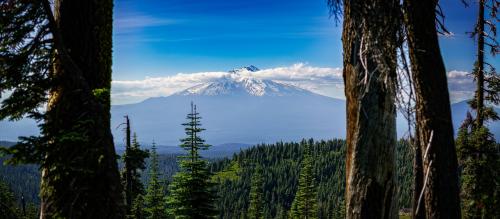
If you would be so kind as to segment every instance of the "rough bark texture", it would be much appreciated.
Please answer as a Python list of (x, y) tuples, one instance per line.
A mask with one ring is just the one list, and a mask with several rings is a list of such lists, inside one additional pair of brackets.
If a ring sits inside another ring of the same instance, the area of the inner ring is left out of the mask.
[(394, 81), (396, 73), (396, 38), (399, 1), (395, 0), (373, 0), (367, 1), (345, 0), (344, 5), (343, 41), (344, 59), (344, 68), (343, 72), (347, 105), (347, 146), (346, 169), (346, 218), (397, 218), (397, 209), (395, 167), (396, 133), (395, 124), (395, 86)]
[[(55, 5), (55, 24), (58, 34), (52, 29), (58, 53), (54, 67), (53, 77), (57, 79), (57, 87), (52, 90), (46, 115), (46, 127), (43, 131), (50, 139), (46, 156), (42, 162), (42, 175), (41, 196), (42, 202), (40, 218), (124, 218), (122, 193), (112, 135), (110, 128), (110, 98), (109, 93), (111, 77), (112, 29), (112, 0), (89, 1), (85, 0), (56, 0)], [(73, 62), (68, 64), (68, 60), (64, 55), (66, 51)], [(65, 51), (60, 50), (65, 47)]]
[[(416, 95), (416, 134), (422, 154), (423, 170), (424, 179), (429, 168), (428, 184), (424, 185), (425, 190), (424, 200), (420, 205), (425, 205), (425, 213), (427, 218), (460, 218), (460, 209), (456, 150), (454, 144), (450, 105), (445, 68), (440, 51), (436, 27), (435, 12), (437, 1), (433, 0), (404, 0), (405, 20), (408, 33), (409, 48), (413, 81)], [(424, 155), (429, 145), (427, 157)], [(432, 166), (428, 167), (432, 160)]]

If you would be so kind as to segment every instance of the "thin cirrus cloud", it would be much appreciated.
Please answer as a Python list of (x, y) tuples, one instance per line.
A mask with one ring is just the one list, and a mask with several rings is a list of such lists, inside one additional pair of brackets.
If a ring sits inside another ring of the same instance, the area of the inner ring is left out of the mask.
[(114, 24), (115, 32), (120, 33), (125, 33), (136, 30), (144, 28), (151, 27), (165, 26), (175, 24), (180, 22), (180, 20), (176, 19), (164, 18), (160, 17), (156, 17), (148, 15), (138, 14), (130, 14), (132, 15), (123, 16), (114, 19)]
[[(190, 74), (180, 73), (172, 76), (158, 77), (147, 77), (141, 80), (121, 80), (113, 81), (112, 99), (114, 104), (124, 104), (138, 102), (151, 97), (167, 96), (196, 85), (213, 81), (227, 76), (232, 73), (224, 72), (199, 72)], [(282, 83), (291, 84), (311, 91), (320, 94), (336, 98), (344, 98), (342, 72), (341, 68), (316, 67), (302, 63), (298, 63), (289, 66), (264, 69), (256, 72), (242, 71), (237, 74), (242, 77), (251, 77), (268, 80), (273, 80)], [(455, 102), (472, 97), (474, 88), (473, 81), (468, 72), (454, 70), (447, 73), (451, 100)]]

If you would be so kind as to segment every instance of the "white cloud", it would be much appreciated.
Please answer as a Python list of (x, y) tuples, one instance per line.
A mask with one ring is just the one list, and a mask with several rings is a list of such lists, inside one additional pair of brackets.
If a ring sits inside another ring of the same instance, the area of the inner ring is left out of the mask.
[[(167, 96), (187, 88), (203, 83), (212, 81), (229, 75), (231, 73), (225, 72), (202, 72), (190, 74), (180, 73), (172, 76), (160, 77), (147, 77), (142, 80), (120, 80), (112, 82), (112, 96), (113, 104), (133, 103), (152, 97), (163, 96)], [(250, 76), (262, 79), (274, 80), (279, 82), (291, 84), (325, 95), (339, 97), (343, 96), (341, 68), (323, 68), (310, 66), (302, 63), (298, 63), (288, 67), (281, 67), (261, 70), (257, 72), (242, 71), (238, 73), (243, 77)], [(332, 87), (337, 88), (332, 91)]]
[[(172, 76), (160, 77), (147, 77), (141, 80), (120, 80), (112, 82), (112, 96), (113, 104), (121, 104), (138, 102), (150, 97), (167, 96), (177, 92), (199, 84), (209, 82), (229, 75), (231, 73), (225, 72), (201, 72), (192, 74), (180, 73)], [(342, 68), (336, 68), (315, 67), (302, 63), (298, 63), (291, 66), (265, 69), (256, 72), (244, 71), (237, 73), (241, 76), (246, 77), (250, 76), (262, 79), (274, 80), (283, 83), (291, 84), (323, 95), (338, 98), (344, 98), (344, 93), (342, 75)], [(452, 102), (455, 102), (473, 97), (474, 84), (468, 72), (460, 71), (451, 71), (447, 74), (448, 79), (450, 94)]]
[(469, 72), (453, 70), (447, 73), (448, 81), (448, 88), (450, 92), (450, 98), (452, 102), (456, 102), (472, 98), (474, 94), (475, 86), (473, 79), (473, 78)]

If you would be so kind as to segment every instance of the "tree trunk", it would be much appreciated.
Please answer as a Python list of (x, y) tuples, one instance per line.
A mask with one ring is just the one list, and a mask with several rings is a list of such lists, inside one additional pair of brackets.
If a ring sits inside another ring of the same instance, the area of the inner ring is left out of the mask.
[(484, 33), (485, 19), (484, 14), (485, 0), (479, 0), (479, 7), (477, 29), (478, 44), (477, 53), (478, 58), (477, 63), (476, 69), (477, 89), (476, 93), (477, 97), (476, 110), (477, 114), (476, 125), (478, 129), (483, 126), (484, 116), (484, 50), (485, 44)]
[(423, 201), (419, 203), (420, 207), (425, 207), (426, 218), (460, 218), (459, 186), (456, 151), (454, 143), (453, 129), (445, 68), (440, 52), (435, 19), (436, 0), (405, 0), (404, 3), (406, 28), (408, 32), (409, 50), (411, 62), (411, 68), (416, 97), (416, 137), (422, 154), (423, 170), (424, 181), (423, 186), (425, 190)]
[(395, 167), (396, 134), (395, 121), (395, 86), (397, 47), (397, 39), (399, 0), (375, 0), (365, 1), (345, 0), (344, 5), (343, 41), (344, 59), (344, 68), (343, 72), (347, 105), (347, 146), (346, 169), (346, 218), (397, 218), (398, 208), (397, 210)]
[(127, 208), (126, 209), (128, 214), (130, 213), (132, 206), (132, 171), (130, 163), (131, 149), (131, 136), (130, 121), (128, 116), (125, 116), (126, 120), (126, 142), (125, 163), (125, 180), (126, 192), (125, 192)]
[[(111, 80), (112, 26), (112, 13), (113, 5), (112, 0), (89, 1), (85, 0), (56, 0), (55, 5), (55, 22), (51, 20), (51, 29), (57, 49), (56, 60), (53, 70), (53, 76), (56, 80), (57, 86), (51, 91), (46, 116), (46, 127), (42, 132), (49, 138), (48, 151), (41, 165), (42, 171), (41, 196), (42, 201), (40, 218), (123, 218), (123, 200), (112, 134), (110, 128), (110, 99), (109, 92)], [(69, 55), (71, 63), (65, 55)], [(50, 9), (45, 11), (50, 14)], [(46, 7), (50, 7), (46, 1)]]

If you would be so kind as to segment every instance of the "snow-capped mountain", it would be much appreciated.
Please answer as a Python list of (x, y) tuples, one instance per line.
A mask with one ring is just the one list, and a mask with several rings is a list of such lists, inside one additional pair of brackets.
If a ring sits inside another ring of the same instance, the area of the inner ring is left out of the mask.
[(204, 96), (216, 96), (220, 95), (243, 96), (283, 96), (306, 95), (311, 95), (310, 91), (291, 85), (273, 81), (260, 79), (251, 76), (251, 74), (241, 74), (243, 73), (256, 72), (260, 70), (256, 67), (252, 65), (243, 68), (231, 70), (228, 75), (224, 76), (213, 81), (197, 85), (174, 94), (174, 95), (187, 96), (199, 95)]
[[(269, 80), (263, 80), (251, 75), (260, 70), (254, 66), (249, 66), (229, 71), (225, 76), (206, 83), (197, 85), (167, 97), (153, 97), (136, 104), (116, 105), (111, 107), (112, 121), (112, 129), (115, 141), (119, 145), (123, 145), (123, 130), (115, 128), (122, 124), (124, 115), (130, 115), (133, 131), (137, 133), (139, 140), (144, 143), (150, 143), (154, 140), (157, 144), (174, 146), (179, 144), (179, 139), (184, 138), (184, 130), (181, 124), (186, 122), (185, 118), (190, 109), (190, 105), (192, 101), (197, 105), (200, 113), (203, 118), (201, 122), (206, 129), (201, 136), (210, 144), (216, 145), (234, 142), (226, 147), (237, 147), (228, 151), (239, 151), (241, 143), (253, 144), (258, 143), (269, 143), (277, 141), (298, 141), (304, 138), (328, 139), (335, 138), (345, 138), (346, 120), (346, 104), (344, 100), (323, 96), (298, 87)], [(38, 130), (33, 120), (24, 119), (18, 122), (12, 122), (0, 121), (0, 140), (16, 141), (17, 136), (36, 135)], [(465, 116), (468, 107), (465, 102), (452, 104), (453, 122), (456, 130)], [(397, 121), (398, 136), (403, 136), (406, 130), (406, 123), (400, 115)], [(497, 138), (500, 132), (500, 123), (490, 123), (490, 128)]]

